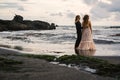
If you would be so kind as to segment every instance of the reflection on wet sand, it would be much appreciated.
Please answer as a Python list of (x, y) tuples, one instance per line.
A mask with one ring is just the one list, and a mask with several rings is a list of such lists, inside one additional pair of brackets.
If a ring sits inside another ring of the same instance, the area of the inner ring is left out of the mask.
[(78, 55), (87, 56), (93, 56), (94, 55), (96, 51), (94, 50), (83, 50), (75, 49), (75, 53)]

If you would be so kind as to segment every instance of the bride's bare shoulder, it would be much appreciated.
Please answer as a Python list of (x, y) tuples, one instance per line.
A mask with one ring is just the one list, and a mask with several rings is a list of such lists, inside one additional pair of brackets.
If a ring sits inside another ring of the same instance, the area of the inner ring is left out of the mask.
[(89, 21), (87, 22), (91, 24), (91, 21)]

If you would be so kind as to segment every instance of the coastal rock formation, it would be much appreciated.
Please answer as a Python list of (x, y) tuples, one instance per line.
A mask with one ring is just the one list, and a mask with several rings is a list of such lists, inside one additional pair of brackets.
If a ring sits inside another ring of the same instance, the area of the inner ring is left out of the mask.
[(14, 30), (47, 30), (56, 29), (56, 25), (53, 23), (50, 24), (50, 23), (44, 21), (34, 20), (35, 21), (27, 20), (23, 20), (23, 17), (19, 15), (15, 15), (13, 19), (14, 20), (0, 20), (0, 31)]
[(13, 19), (13, 21), (19, 22), (22, 23), (23, 21), (23, 17), (19, 15), (15, 15)]
[(110, 28), (120, 28), (120, 26), (110, 26)]
[(112, 36), (116, 36), (117, 37), (118, 36), (119, 38), (120, 34), (115, 34), (113, 35), (109, 35)]

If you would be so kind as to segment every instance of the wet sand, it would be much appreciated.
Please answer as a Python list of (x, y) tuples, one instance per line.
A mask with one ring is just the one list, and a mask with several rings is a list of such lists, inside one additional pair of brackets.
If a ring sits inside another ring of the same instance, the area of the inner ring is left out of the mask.
[[(52, 64), (44, 60), (38, 59), (29, 58), (25, 57), (17, 56), (14, 54), (23, 54), (20, 52), (11, 50), (0, 48), (0, 56), (3, 56), (9, 59), (17, 60), (19, 61), (23, 61), (23, 64), (15, 65), (19, 67), (20, 67), (19, 72), (8, 72), (0, 71), (0, 80), (115, 80), (115, 79), (107, 77), (104, 77), (96, 75), (80, 70), (75, 69), (73, 68), (69, 68), (64, 66), (60, 66), (55, 64)], [(119, 59), (118, 58), (112, 57), (108, 58), (107, 60), (111, 62), (111, 61), (115, 62)], [(98, 58), (107, 59), (104, 57), (100, 57)]]

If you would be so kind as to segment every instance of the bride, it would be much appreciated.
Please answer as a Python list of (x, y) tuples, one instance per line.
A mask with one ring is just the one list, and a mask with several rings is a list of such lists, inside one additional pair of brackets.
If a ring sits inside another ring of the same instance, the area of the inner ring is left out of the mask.
[(82, 38), (80, 43), (78, 47), (79, 50), (96, 50), (95, 47), (95, 45), (93, 41), (92, 32), (91, 22), (89, 20), (89, 16), (87, 15), (86, 14), (83, 18), (82, 26), (83, 28), (82, 34)]

